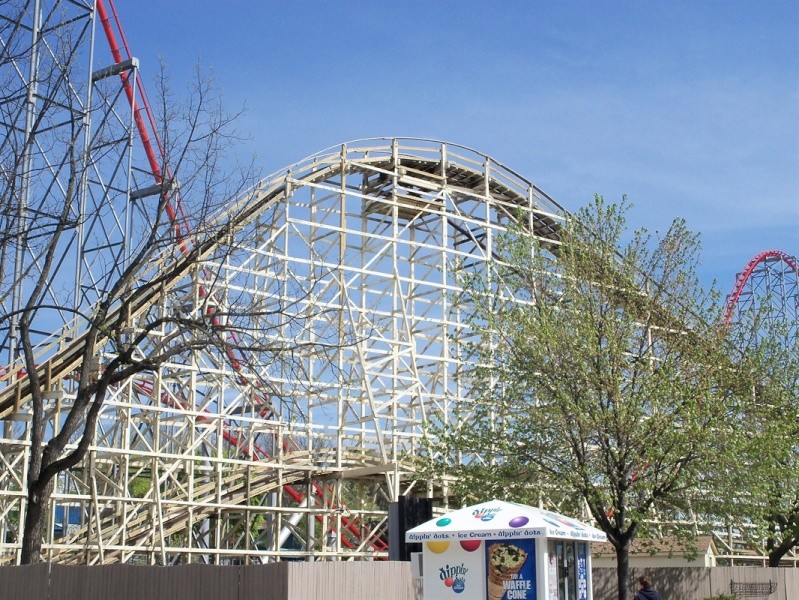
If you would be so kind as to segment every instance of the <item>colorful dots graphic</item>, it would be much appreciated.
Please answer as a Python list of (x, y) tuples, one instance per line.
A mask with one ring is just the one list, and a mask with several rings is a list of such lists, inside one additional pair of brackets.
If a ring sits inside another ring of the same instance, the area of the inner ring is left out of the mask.
[(479, 540), (465, 540), (460, 542), (461, 547), (468, 552), (472, 552), (476, 550), (480, 547), (481, 541)]
[(450, 545), (450, 541), (430, 541), (426, 543), (427, 547), (432, 553), (440, 554), (444, 552), (448, 549)]
[(525, 516), (521, 516), (513, 518), (509, 522), (509, 526), (515, 528), (523, 527), (529, 522), (529, 518)]
[(451, 519), (446, 517), (439, 519), (436, 523), (437, 526), (442, 527), (449, 525), (451, 523)]

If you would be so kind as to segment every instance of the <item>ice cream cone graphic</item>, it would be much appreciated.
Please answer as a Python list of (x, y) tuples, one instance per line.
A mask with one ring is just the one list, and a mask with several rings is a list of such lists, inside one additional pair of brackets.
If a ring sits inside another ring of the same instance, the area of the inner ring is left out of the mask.
[(526, 551), (514, 545), (506, 543), (496, 543), (490, 545), (488, 549), (488, 580), (487, 591), (489, 600), (501, 600), (505, 592), (504, 582), (512, 580), (518, 573), (526, 561), (527, 555)]

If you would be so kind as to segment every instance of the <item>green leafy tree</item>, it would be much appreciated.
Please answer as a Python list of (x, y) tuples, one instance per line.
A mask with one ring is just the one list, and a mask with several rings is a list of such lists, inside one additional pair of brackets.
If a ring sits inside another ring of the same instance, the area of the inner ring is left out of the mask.
[(799, 545), (799, 466), (799, 340), (796, 334), (797, 323), (786, 322), (784, 313), (778, 319), (769, 314), (769, 303), (765, 303), (750, 314), (740, 315), (727, 334), (735, 344), (746, 349), (745, 356), (752, 400), (745, 406), (744, 417), (748, 429), (739, 459), (747, 468), (730, 470), (730, 476), (721, 480), (727, 487), (727, 492), (717, 497), (733, 499), (724, 505), (724, 510), (731, 518), (731, 524), (755, 545), (760, 545), (765, 539), (770, 567), (778, 567), (782, 558)]
[(799, 437), (799, 408), (797, 408), (797, 394), (794, 390), (792, 405), (787, 406), (782, 418), (775, 418), (772, 422), (778, 431), (773, 438), (774, 452), (768, 455), (771, 459), (771, 475), (765, 480), (767, 484), (765, 502), (760, 505), (766, 507), (764, 523), (766, 530), (765, 538), (770, 567), (780, 567), (780, 561), (792, 550), (799, 547), (799, 488), (796, 484), (799, 479), (799, 448), (796, 441)]
[(498, 240), (491, 272), (464, 276), (463, 308), (471, 312), (471, 326), (481, 334), (470, 349), (480, 364), (473, 372), (476, 403), (455, 430), (443, 431), (442, 440), (453, 456), (475, 457), (472, 461), (458, 460), (455, 468), (462, 495), (508, 497), (529, 502), (548, 501), (573, 512), (585, 507), (617, 551), (619, 600), (627, 595), (629, 546), (655, 513), (684, 519), (689, 513), (692, 493), (710, 485), (715, 466), (723, 470), (736, 454), (742, 419), (735, 419), (747, 394), (723, 328), (719, 328), (718, 294), (704, 291), (695, 271), (700, 249), (698, 237), (679, 219), (661, 236), (626, 230), (627, 201), (615, 206), (599, 198), (568, 221), (561, 231), (559, 246), (543, 246), (523, 227)]

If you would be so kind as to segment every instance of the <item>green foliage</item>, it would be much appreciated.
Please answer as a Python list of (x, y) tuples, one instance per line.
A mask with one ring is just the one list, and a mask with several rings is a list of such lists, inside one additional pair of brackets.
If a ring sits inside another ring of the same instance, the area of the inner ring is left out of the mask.
[(653, 511), (679, 519), (690, 513), (692, 492), (712, 486), (717, 473), (735, 469), (747, 420), (740, 418), (752, 389), (740, 365), (743, 358), (719, 324), (722, 303), (716, 290), (705, 291), (695, 273), (700, 251), (699, 239), (679, 219), (660, 237), (642, 230), (628, 233), (624, 216), (629, 204), (612, 205), (598, 197), (562, 228), (560, 248), (543, 247), (525, 230), (512, 231), (496, 240), (491, 272), (464, 274), (460, 305), (477, 333), (465, 351), (480, 363), (469, 373), (474, 382), (475, 405), (461, 411), (458, 428), (435, 431), (450, 452), (444, 459), (455, 463), (456, 489), (465, 499), (506, 498), (533, 503), (543, 500), (573, 513), (585, 506), (616, 548), (626, 548)]
[[(262, 513), (257, 513), (250, 517), (250, 534), (254, 537), (258, 537), (259, 533), (265, 522), (265, 515)], [(260, 506), (264, 500), (263, 495), (251, 497), (249, 500), (249, 506)]]
[(131, 497), (138, 498), (144, 498), (149, 491), (151, 486), (150, 477), (138, 476), (129, 482), (129, 492)]
[(766, 538), (771, 566), (778, 566), (780, 559), (799, 543), (799, 488), (793, 483), (799, 480), (799, 374), (799, 346), (795, 324), (767, 318), (764, 310), (757, 310), (737, 320), (728, 334), (745, 350), (746, 365), (751, 391), (749, 402), (742, 410), (748, 433), (740, 449), (740, 462), (748, 468), (732, 470), (725, 482), (736, 501), (735, 506), (725, 506), (734, 526), (756, 544)]

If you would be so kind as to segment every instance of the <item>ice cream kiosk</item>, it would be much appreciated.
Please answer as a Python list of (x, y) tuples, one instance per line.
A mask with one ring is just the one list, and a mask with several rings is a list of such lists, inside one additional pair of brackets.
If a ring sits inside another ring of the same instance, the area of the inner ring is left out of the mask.
[(590, 542), (607, 541), (606, 533), (561, 514), (521, 504), (493, 500), (460, 509), (417, 526), (406, 532), (406, 543), (422, 543), (423, 600), (592, 600)]

